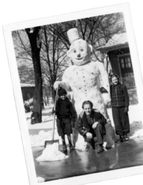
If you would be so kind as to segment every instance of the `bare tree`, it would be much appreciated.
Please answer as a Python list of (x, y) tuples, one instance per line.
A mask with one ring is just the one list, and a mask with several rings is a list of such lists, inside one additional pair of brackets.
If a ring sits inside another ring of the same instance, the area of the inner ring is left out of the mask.
[[(40, 43), (42, 42), (42, 47), (36, 49), (38, 50), (37, 54), (39, 54), (40, 52), (41, 68), (38, 69), (42, 71), (43, 83), (49, 88), (52, 93), (52, 97), (54, 98), (54, 92), (53, 85), (56, 80), (60, 80), (65, 69), (68, 65), (67, 64), (68, 57), (67, 59), (66, 53), (69, 48), (70, 44), (67, 36), (67, 32), (70, 28), (77, 27), (82, 38), (84, 39), (93, 46), (95, 59), (101, 61), (101, 57), (101, 53), (96, 51), (96, 47), (106, 44), (113, 35), (117, 33), (124, 32), (125, 28), (122, 13), (118, 13), (114, 14), (110, 14), (93, 17), (83, 19), (73, 20), (66, 22), (58, 23), (49, 25), (41, 26), (40, 33), (42, 36)], [(20, 30), (16, 32), (16, 36), (17, 40), (14, 39), (16, 54), (18, 62), (21, 61), (27, 65), (28, 61), (32, 61), (32, 47), (29, 42), (30, 38), (28, 40), (27, 35), (31, 37), (32, 33), (29, 32), (33, 30), (32, 29), (26, 31), (26, 35), (24, 31)], [(34, 68), (34, 73), (38, 73), (35, 70)], [(39, 37), (38, 32), (37, 35)], [(37, 40), (34, 41), (37, 42)]]
[(93, 17), (75, 20), (51, 25), (49, 27), (54, 33), (54, 35), (58, 36), (58, 37), (68, 50), (70, 44), (69, 42), (66, 34), (69, 29), (75, 27), (77, 27), (79, 31), (79, 33), (83, 39), (93, 46), (94, 50), (93, 51), (95, 58), (95, 60), (101, 61), (101, 59), (99, 59), (104, 57), (98, 57), (103, 54), (96, 51), (96, 48), (107, 43), (111, 37), (115, 34), (125, 32), (125, 28), (123, 14), (121, 13), (115, 13), (113, 14), (109, 14)]
[(53, 86), (53, 85), (56, 80), (60, 80), (63, 73), (63, 72), (67, 66), (66, 57), (67, 57), (66, 54), (67, 49), (61, 40), (58, 35), (54, 34), (56, 33), (56, 29), (54, 29), (55, 25), (52, 25), (48, 26), (43, 26), (42, 31), (43, 29), (43, 38), (42, 43), (43, 41), (41, 52), (42, 70), (43, 76), (47, 79), (49, 86), (51, 90), (53, 99), (55, 98), (55, 92)]
[(125, 27), (124, 23), (123, 14), (121, 13), (113, 13), (115, 14), (110, 14), (102, 15), (94, 17), (87, 18), (70, 21), (62, 23), (59, 24), (55, 26), (56, 31), (55, 33), (59, 36), (67, 48), (67, 50), (69, 46), (66, 33), (70, 28), (77, 27), (82, 38), (92, 45), (95, 49), (99, 46), (102, 45), (106, 44), (111, 37), (115, 34), (125, 32)]
[[(53, 87), (54, 82), (61, 79), (63, 72), (68, 65), (67, 62), (67, 58), (66, 53), (68, 45), (69, 47), (68, 39), (66, 40), (67, 44), (63, 44), (63, 40), (61, 40), (57, 34), (56, 36), (56, 29), (54, 29), (55, 25), (52, 25), (48, 26), (42, 26), (41, 29), (40, 33), (42, 36), (42, 41), (41, 39), (42, 45), (40, 51), (41, 70), (42, 74), (43, 81), (43, 85), (53, 93), (51, 94), (54, 100), (55, 94)], [(18, 63), (18, 68), (21, 81), (22, 82), (26, 80), (29, 80), (26, 82), (31, 82), (31, 80), (26, 77), (30, 76), (29, 71), (31, 71), (32, 56), (31, 47), (28, 39), (27, 36), (23, 30), (20, 30), (13, 33), (14, 44), (15, 46), (16, 56)], [(27, 76), (24, 74), (27, 73)], [(25, 69), (25, 71), (22, 70)], [(50, 92), (46, 93), (49, 94), (49, 93)], [(25, 80), (23, 79), (26, 78)]]
[(20, 66), (19, 64), (18, 70), (21, 83), (35, 84), (35, 78), (34, 75), (35, 77), (33, 67), (30, 67), (26, 65), (22, 64)]
[(43, 98), (42, 91), (42, 79), (41, 66), (40, 59), (41, 41), (41, 32), (40, 34), (41, 27), (37, 27), (33, 28), (29, 28), (25, 29), (26, 32), (28, 36), (30, 43), (31, 47), (31, 51), (33, 63), (34, 68), (35, 80), (35, 89), (34, 94), (33, 107), (33, 111), (34, 123), (41, 123), (42, 121), (42, 100), (43, 102), (42, 96)]

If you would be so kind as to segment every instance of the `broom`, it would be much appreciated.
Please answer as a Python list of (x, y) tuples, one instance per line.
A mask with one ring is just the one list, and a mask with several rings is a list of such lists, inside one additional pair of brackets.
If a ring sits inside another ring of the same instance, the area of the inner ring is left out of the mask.
[[(54, 110), (53, 123), (52, 136), (52, 140), (51, 141), (47, 140), (49, 141), (46, 140), (44, 144), (44, 148), (46, 148), (46, 145), (49, 144), (53, 144), (54, 143), (54, 139), (55, 129), (55, 122), (56, 118), (55, 120), (56, 115), (55, 112), (56, 104), (58, 97), (58, 90), (57, 88), (56, 93), (55, 100), (53, 110)], [(58, 142), (58, 140), (55, 141), (56, 142)]]
[(54, 105), (54, 113), (53, 124), (53, 128), (52, 139), (52, 143), (54, 143), (54, 139), (55, 129), (55, 116), (56, 116), (55, 112), (56, 104), (58, 97), (58, 90), (57, 88), (56, 93)]

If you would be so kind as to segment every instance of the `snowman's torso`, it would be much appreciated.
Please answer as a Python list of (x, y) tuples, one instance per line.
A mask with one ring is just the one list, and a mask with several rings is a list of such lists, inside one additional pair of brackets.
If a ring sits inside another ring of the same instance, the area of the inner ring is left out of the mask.
[(83, 101), (88, 100), (92, 101), (92, 102), (94, 105), (94, 107), (100, 110), (103, 108), (103, 100), (101, 96), (100, 89), (99, 91), (100, 85), (100, 72), (98, 66), (96, 62), (91, 62), (87, 64), (82, 66), (72, 66), (67, 69), (64, 76), (63, 77), (63, 81), (65, 81), (71, 88), (73, 92), (74, 102), (75, 100), (75, 106), (78, 113), (82, 110), (82, 105)]

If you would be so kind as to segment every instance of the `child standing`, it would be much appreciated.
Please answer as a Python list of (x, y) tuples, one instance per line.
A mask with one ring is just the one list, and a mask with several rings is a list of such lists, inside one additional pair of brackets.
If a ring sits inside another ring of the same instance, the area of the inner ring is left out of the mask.
[(65, 151), (67, 150), (67, 148), (65, 140), (65, 136), (66, 134), (68, 139), (69, 145), (69, 147), (71, 150), (74, 149), (74, 145), (73, 147), (71, 136), (72, 132), (72, 125), (73, 127), (76, 119), (76, 112), (73, 105), (69, 99), (67, 97), (67, 93), (65, 89), (61, 88), (58, 91), (58, 95), (59, 97), (56, 103), (55, 108), (55, 113), (57, 116), (57, 127), (58, 135), (61, 137), (62, 141), (62, 149), (59, 149)]
[(111, 77), (112, 86), (111, 84), (110, 88), (111, 98), (111, 102), (113, 118), (114, 121), (116, 134), (119, 135), (120, 140), (121, 142), (126, 141), (129, 139), (127, 135), (130, 131), (130, 127), (128, 113), (129, 102), (129, 98), (126, 86), (120, 83), (117, 75), (113, 74)]

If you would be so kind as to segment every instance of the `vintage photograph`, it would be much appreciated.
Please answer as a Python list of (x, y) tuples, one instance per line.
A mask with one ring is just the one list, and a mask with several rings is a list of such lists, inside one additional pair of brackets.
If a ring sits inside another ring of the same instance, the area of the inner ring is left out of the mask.
[[(77, 184), (81, 184), (98, 181), (98, 176), (108, 172), (113, 179), (117, 174), (122, 177), (122, 169), (127, 174), (134, 168), (142, 167), (143, 163), (143, 117), (140, 111), (143, 105), (142, 99), (143, 87), (135, 43), (128, 4), (103, 8), (73, 14), (60, 16), (52, 20), (52, 18), (16, 24), (8, 26), (4, 29), (5, 37), (14, 92), (23, 144), (29, 177), (31, 184), (40, 183), (56, 183), (61, 182), (66, 184), (69, 178), (71, 185), (78, 177)], [(109, 179), (109, 174), (100, 177), (99, 180), (104, 180)]]

